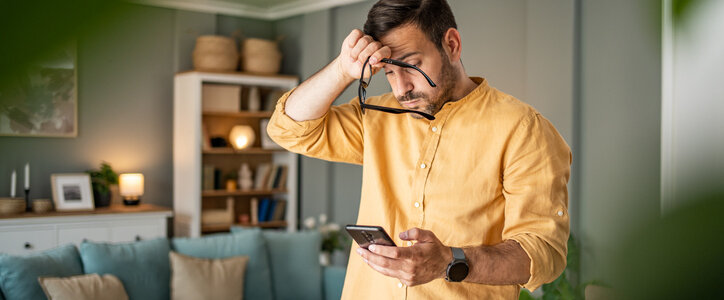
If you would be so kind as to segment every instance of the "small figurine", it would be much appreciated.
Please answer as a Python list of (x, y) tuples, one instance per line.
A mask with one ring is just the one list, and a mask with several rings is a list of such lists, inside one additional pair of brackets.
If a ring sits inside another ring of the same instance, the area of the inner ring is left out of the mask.
[(239, 171), (239, 177), (238, 175), (239, 185), (242, 191), (243, 190), (248, 190), (252, 188), (253, 186), (252, 172), (248, 164), (247, 163), (243, 163)]

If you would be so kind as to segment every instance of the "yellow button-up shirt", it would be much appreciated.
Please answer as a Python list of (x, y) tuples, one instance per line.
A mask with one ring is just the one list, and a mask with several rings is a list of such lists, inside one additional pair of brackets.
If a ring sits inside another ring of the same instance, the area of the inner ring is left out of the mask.
[[(571, 158), (570, 149), (551, 123), (530, 106), (488, 85), (485, 79), (471, 78), (480, 85), (468, 95), (458, 101), (446, 103), (432, 121), (370, 110), (362, 114), (357, 98), (345, 104), (334, 106), (320, 119), (298, 122), (285, 115), (285, 104), (290, 92), (280, 98), (266, 131), (272, 139), (288, 150), (320, 159), (363, 165), (363, 175), (358, 224), (383, 226), (399, 246), (410, 246), (399, 238), (399, 233), (414, 227), (430, 230), (447, 246), (461, 247), (498, 244), (506, 240), (516, 240), (531, 258), (531, 278), (522, 286), (532, 290), (554, 279), (565, 269), (569, 226), (567, 183), (569, 178)], [(517, 299), (520, 285), (496, 286), (466, 282), (452, 283), (439, 278), (420, 286), (406, 287), (394, 278), (386, 277), (367, 266), (355, 252), (358, 246), (353, 242), (342, 299)], [(368, 99), (366, 103), (391, 107), (400, 107), (394, 96), (389, 93)]]

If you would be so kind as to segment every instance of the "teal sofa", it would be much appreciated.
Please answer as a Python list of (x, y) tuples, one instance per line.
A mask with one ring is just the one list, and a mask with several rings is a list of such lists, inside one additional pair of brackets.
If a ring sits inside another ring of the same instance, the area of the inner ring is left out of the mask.
[(231, 233), (211, 235), (198, 238), (164, 238), (121, 244), (83, 242), (80, 247), (70, 244), (40, 253), (26, 256), (15, 256), (0, 254), (0, 300), (31, 299), (46, 299), (37, 281), (37, 277), (44, 276), (63, 277), (90, 273), (113, 274), (121, 280), (130, 299), (169, 299), (171, 271), (168, 256), (170, 250), (191, 256), (205, 258), (221, 258), (240, 255), (249, 256), (244, 279), (244, 299), (315, 299), (340, 299), (346, 269), (339, 267), (324, 267), (319, 264), (319, 254), (320, 236), (318, 232), (299, 232), (293, 233), (234, 228)]

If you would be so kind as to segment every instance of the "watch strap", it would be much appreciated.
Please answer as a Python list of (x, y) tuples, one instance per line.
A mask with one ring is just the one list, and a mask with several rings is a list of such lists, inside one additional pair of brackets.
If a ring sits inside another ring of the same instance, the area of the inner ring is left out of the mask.
[(453, 260), (466, 260), (466, 258), (464, 252), (461, 248), (451, 247), (453, 258)]

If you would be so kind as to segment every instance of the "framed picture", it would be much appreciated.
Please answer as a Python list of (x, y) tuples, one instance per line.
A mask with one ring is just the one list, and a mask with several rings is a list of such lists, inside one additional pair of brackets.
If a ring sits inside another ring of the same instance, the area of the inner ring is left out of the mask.
[(93, 194), (91, 188), (91, 182), (89, 174), (80, 173), (75, 174), (55, 174), (51, 175), (51, 181), (53, 200), (57, 211), (80, 210), (93, 210), (94, 208)]
[(21, 72), (0, 87), (0, 136), (51, 137), (76, 137), (78, 129), (76, 41), (72, 41), (50, 52), (44, 57), (29, 65)]

